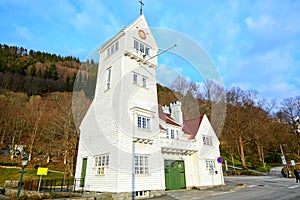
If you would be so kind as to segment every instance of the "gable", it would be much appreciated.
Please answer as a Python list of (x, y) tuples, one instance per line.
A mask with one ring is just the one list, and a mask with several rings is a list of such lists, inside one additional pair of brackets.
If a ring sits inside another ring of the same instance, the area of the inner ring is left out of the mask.
[(186, 134), (190, 135), (190, 139), (194, 139), (197, 134), (201, 123), (203, 118), (202, 116), (198, 117), (193, 119), (187, 120), (184, 121), (183, 132)]
[(195, 135), (195, 136), (197, 140), (201, 140), (203, 136), (207, 136), (214, 139), (215, 142), (216, 140), (219, 145), (219, 140), (212, 126), (211, 125), (211, 124), (206, 115), (204, 115), (199, 127), (198, 132), (197, 130), (197, 135)]
[(123, 32), (127, 35), (127, 38), (135, 38), (140, 41), (148, 45), (149, 46), (153, 49), (158, 50), (158, 47), (156, 42), (145, 18), (144, 15), (140, 15), (134, 22), (125, 28), (124, 28)]

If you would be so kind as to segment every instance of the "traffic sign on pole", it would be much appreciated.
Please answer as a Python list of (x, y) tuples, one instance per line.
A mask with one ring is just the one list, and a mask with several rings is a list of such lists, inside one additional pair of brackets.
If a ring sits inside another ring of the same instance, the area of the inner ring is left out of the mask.
[(224, 162), (223, 161), (223, 158), (221, 156), (217, 158), (217, 162), (220, 163)]

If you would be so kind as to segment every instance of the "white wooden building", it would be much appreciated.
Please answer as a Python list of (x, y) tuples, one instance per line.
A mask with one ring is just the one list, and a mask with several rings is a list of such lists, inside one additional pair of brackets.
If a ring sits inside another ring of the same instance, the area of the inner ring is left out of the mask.
[(217, 163), (217, 159), (220, 155), (219, 148), (219, 142), (206, 116), (191, 120), (183, 121), (180, 102), (173, 103), (168, 106), (163, 106), (162, 113), (158, 112), (156, 80), (157, 58), (158, 47), (145, 19), (144, 15), (140, 15), (132, 24), (122, 30), (101, 47), (95, 96), (80, 126), (80, 135), (76, 168), (75, 178), (84, 178), (81, 182), (77, 182), (76, 189), (83, 189), (87, 191), (106, 192), (114, 194), (124, 199), (135, 197), (160, 195), (167, 189), (175, 189), (218, 185), (223, 184), (223, 176), (221, 168), (221, 164)]

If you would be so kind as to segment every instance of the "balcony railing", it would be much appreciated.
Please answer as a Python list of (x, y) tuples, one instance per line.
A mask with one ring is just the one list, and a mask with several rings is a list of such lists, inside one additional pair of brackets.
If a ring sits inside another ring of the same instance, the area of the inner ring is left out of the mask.
[(189, 154), (192, 154), (197, 151), (196, 141), (181, 140), (166, 138), (160, 138), (160, 144), (162, 152), (169, 153)]

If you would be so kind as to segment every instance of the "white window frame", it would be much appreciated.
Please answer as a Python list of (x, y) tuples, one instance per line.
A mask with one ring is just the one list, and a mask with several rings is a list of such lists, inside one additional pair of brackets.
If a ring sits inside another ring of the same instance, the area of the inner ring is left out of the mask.
[(138, 41), (134, 39), (134, 49), (139, 50), (139, 41)]
[(133, 73), (133, 82), (134, 84), (138, 84), (138, 75), (135, 73)]
[(212, 137), (205, 136), (201, 137), (203, 138), (203, 144), (209, 146), (213, 146), (213, 142)]
[(116, 41), (115, 43), (108, 47), (106, 51), (107, 51), (106, 59), (107, 58), (109, 57), (115, 53), (119, 50), (119, 41)]
[(147, 88), (147, 78), (146, 77), (142, 77), (142, 87)]
[(170, 139), (171, 137), (171, 139), (175, 139), (175, 134), (174, 129), (171, 129)]
[(112, 67), (109, 67), (106, 71), (106, 79), (105, 90), (109, 90), (111, 87), (111, 78), (112, 74), (111, 76), (112, 71)]
[(135, 174), (149, 174), (149, 156), (147, 155), (135, 155), (134, 160), (134, 164)]
[(214, 173), (214, 169), (216, 168), (216, 165), (214, 160), (205, 160), (206, 166), (206, 170), (209, 170), (209, 173)]
[(119, 50), (119, 41), (116, 41), (115, 46), (115, 52)]
[(179, 138), (179, 132), (180, 131), (176, 130), (176, 136), (175, 134), (177, 141)]
[(137, 126), (139, 129), (150, 130), (150, 126), (151, 120), (150, 122), (150, 117), (146, 117), (141, 115), (137, 115)]
[(168, 128), (164, 129), (166, 130), (166, 138), (169, 138), (169, 129)]
[(150, 47), (144, 43), (139, 41), (140, 40), (134, 39), (134, 50), (135, 48), (138, 52), (139, 51), (144, 54), (149, 56), (150, 54)]
[(109, 166), (109, 154), (103, 154), (101, 155), (95, 156), (94, 161), (94, 166), (96, 169), (96, 175), (105, 175), (106, 168), (110, 167)]
[(107, 58), (111, 55), (110, 52), (110, 48), (108, 48), (107, 51)]

